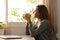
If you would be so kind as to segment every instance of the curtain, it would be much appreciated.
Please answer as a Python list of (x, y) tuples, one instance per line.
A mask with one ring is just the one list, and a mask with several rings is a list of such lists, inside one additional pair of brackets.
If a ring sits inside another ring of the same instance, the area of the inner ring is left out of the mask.
[(44, 6), (45, 4), (48, 9), (50, 18), (50, 22), (53, 24), (55, 32), (56, 34), (58, 32), (57, 27), (58, 29), (58, 22), (57, 17), (58, 19), (57, 8), (57, 0), (43, 0)]

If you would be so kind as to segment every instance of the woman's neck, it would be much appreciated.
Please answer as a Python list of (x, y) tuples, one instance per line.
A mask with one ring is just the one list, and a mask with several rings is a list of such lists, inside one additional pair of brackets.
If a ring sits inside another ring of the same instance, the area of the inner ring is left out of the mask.
[(39, 27), (41, 23), (42, 20), (40, 19), (36, 19), (37, 21), (36, 20), (36, 25)]
[(41, 22), (43, 20), (39, 19), (38, 18), (37, 22)]
[(36, 22), (37, 23), (41, 23), (42, 20), (37, 18), (36, 19), (35, 23)]

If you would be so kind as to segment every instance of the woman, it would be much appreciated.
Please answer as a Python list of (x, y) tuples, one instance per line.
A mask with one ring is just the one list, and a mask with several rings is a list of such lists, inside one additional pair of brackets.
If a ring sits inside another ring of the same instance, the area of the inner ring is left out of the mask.
[(33, 13), (34, 14), (34, 18), (37, 18), (37, 21), (35, 25), (32, 24), (31, 19), (31, 15), (29, 14), (24, 14), (26, 15), (22, 17), (27, 20), (26, 33), (28, 35), (30, 35), (34, 37), (35, 39), (36, 40), (58, 40), (56, 37), (55, 33), (54, 35), (54, 30), (52, 26), (50, 25), (48, 16), (48, 12), (47, 8), (43, 5), (38, 5)]

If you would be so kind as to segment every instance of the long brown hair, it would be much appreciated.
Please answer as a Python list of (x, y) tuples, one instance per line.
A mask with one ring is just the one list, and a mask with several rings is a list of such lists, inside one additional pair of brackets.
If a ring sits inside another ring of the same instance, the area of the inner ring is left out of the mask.
[(54, 27), (51, 23), (49, 19), (50, 19), (50, 18), (47, 7), (44, 5), (37, 5), (37, 10), (38, 10), (40, 15), (39, 16), (40, 19), (42, 20), (47, 19), (49, 21), (50, 27), (54, 34), (55, 32)]
[(38, 4), (37, 9), (39, 12), (40, 16), (39, 17), (41, 20), (46, 19), (48, 19), (48, 12), (47, 7), (46, 7), (43, 5), (39, 5)]

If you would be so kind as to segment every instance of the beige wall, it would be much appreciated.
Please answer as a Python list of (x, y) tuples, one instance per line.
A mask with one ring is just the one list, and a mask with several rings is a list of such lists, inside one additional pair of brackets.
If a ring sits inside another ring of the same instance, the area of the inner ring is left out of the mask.
[(26, 35), (26, 23), (20, 22), (15, 22), (14, 23), (10, 23), (6, 24), (8, 25), (6, 29), (6, 33), (4, 34), (11, 35)]

